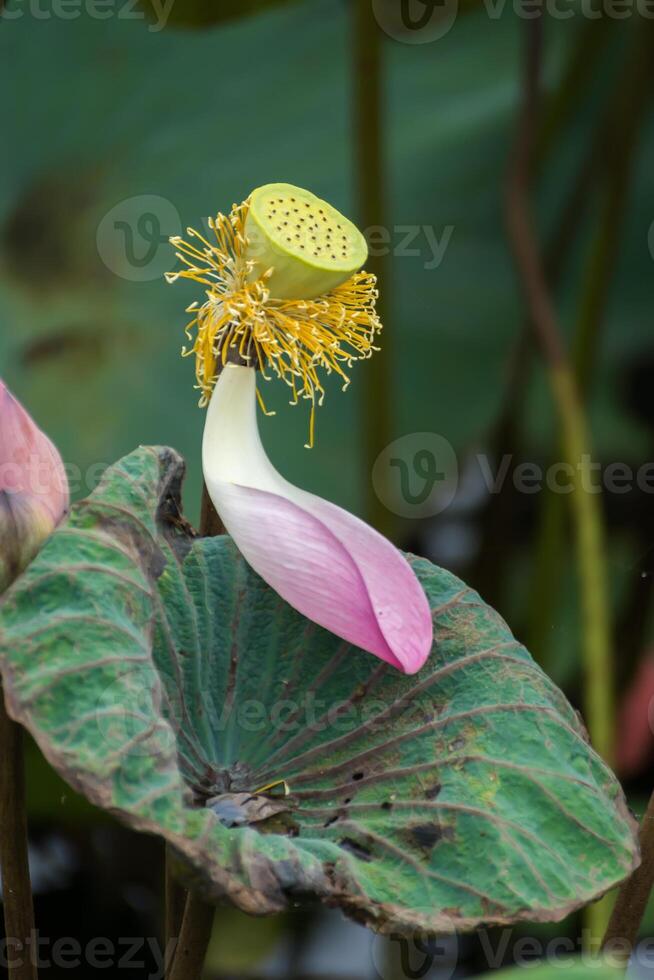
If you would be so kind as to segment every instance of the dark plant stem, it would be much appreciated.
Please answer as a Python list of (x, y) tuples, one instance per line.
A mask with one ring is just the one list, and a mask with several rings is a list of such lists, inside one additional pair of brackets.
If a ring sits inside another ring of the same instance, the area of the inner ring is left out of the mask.
[[(584, 95), (584, 87), (609, 38), (603, 20), (585, 23), (580, 30), (558, 89), (550, 99), (540, 124), (531, 168), (534, 181), (542, 170), (559, 132), (569, 120), (570, 113)], [(544, 258), (547, 280), (552, 291), (556, 288), (591, 201), (588, 187), (595, 184), (598, 170), (597, 159), (603, 159), (606, 120), (603, 118), (587, 154), (566, 193), (546, 246)], [(501, 410), (490, 434), (490, 456), (498, 461), (518, 452), (526, 397), (531, 388), (531, 377), (535, 356), (532, 325), (528, 320), (522, 327), (507, 361), (505, 386)], [(505, 485), (499, 492), (490, 496), (482, 521), (482, 543), (471, 579), (490, 604), (501, 608), (503, 599), (504, 571), (511, 558), (511, 549), (507, 545), (509, 531), (514, 521), (514, 502)], [(527, 637), (527, 646), (539, 662), (543, 662), (543, 624), (551, 622), (551, 610), (543, 610), (544, 604), (539, 601), (540, 591), (537, 586), (529, 591), (534, 597), (533, 608), (528, 608), (527, 621), (531, 628)], [(538, 576), (549, 582), (549, 571), (538, 558), (535, 563)]]
[[(381, 33), (369, 0), (355, 0), (353, 5), (354, 55), (353, 73), (357, 187), (359, 206), (359, 219), (363, 228), (386, 227), (385, 188), (385, 151), (383, 131), (383, 73)], [(361, 372), (363, 390), (364, 460), (365, 470), (366, 512), (371, 524), (384, 533), (391, 534), (394, 522), (374, 490), (371, 475), (375, 459), (392, 439), (393, 411), (392, 333), (387, 326), (389, 278), (387, 257), (371, 255), (365, 267), (377, 276), (379, 287), (378, 311), (385, 328), (379, 349)]]
[(200, 980), (211, 936), (215, 911), (214, 906), (208, 904), (192, 891), (187, 898), (179, 940), (167, 980)]
[[(510, 174), (507, 201), (507, 223), (515, 260), (530, 317), (549, 377), (550, 385), (559, 420), (562, 455), (569, 468), (573, 490), (569, 495), (576, 553), (576, 563), (581, 602), (581, 648), (584, 682), (584, 710), (592, 742), (597, 752), (610, 762), (614, 743), (614, 686), (610, 612), (601, 503), (593, 489), (589, 431), (574, 366), (568, 356), (548, 283), (531, 212), (529, 176), (538, 106), (543, 20), (541, 3), (541, 16), (527, 24), (527, 47), (524, 106)], [(588, 908), (588, 921), (592, 938), (604, 932), (606, 904), (599, 903)]]
[(625, 966), (636, 944), (638, 934), (654, 884), (654, 792), (641, 824), (640, 833), (640, 840), (642, 863), (625, 883), (620, 888), (602, 945), (603, 950), (613, 957), (620, 958)]
[[(199, 980), (209, 944), (215, 913), (214, 906), (206, 903), (195, 893), (186, 891), (176, 878), (174, 868), (174, 857), (166, 847), (165, 862), (165, 893), (166, 903), (165, 926), (166, 950), (170, 943), (178, 939), (176, 949), (168, 974), (168, 980)], [(225, 528), (214, 507), (205, 485), (203, 489), (201, 505), (200, 534), (203, 538), (217, 536), (225, 533)]]
[(613, 109), (604, 144), (606, 159), (606, 188), (598, 221), (597, 231), (587, 263), (586, 281), (578, 324), (576, 328), (573, 358), (580, 388), (585, 395), (589, 387), (597, 346), (598, 332), (602, 322), (619, 253), (624, 215), (626, 210), (633, 161), (644, 116), (649, 103), (654, 33), (651, 26), (639, 25), (634, 44), (627, 54), (628, 61)]
[(542, 44), (543, 15), (541, 7), (541, 16), (527, 22), (527, 50), (525, 74), (525, 97), (510, 174), (507, 199), (507, 226), (517, 268), (529, 315), (548, 374), (553, 398), (558, 414), (564, 455), (573, 472), (573, 492), (569, 495), (575, 532), (576, 558), (582, 598), (582, 651), (585, 674), (586, 714), (593, 742), (598, 752), (607, 758), (612, 751), (612, 661), (602, 518), (597, 496), (588, 491), (589, 438), (583, 409), (573, 370), (565, 348), (534, 227), (530, 201), (530, 178), (535, 128), (538, 115), (538, 98)]
[(22, 728), (12, 721), (6, 711), (3, 693), (0, 686), (0, 868), (3, 890), (5, 934), (8, 944), (7, 951), (9, 980), (36, 980), (37, 971), (32, 962), (31, 948), (25, 945), (35, 931), (35, 925), (28, 859), (28, 847), (23, 744)]
[[(646, 106), (651, 70), (651, 32), (642, 29), (635, 37), (635, 44), (628, 49), (619, 87), (600, 123), (567, 208), (572, 216), (579, 206), (577, 202), (588, 199), (588, 182), (597, 177), (597, 160), (601, 161), (600, 173), (605, 185), (600, 203), (596, 232), (591, 244), (581, 294), (580, 307), (574, 334), (572, 361), (580, 397), (585, 400), (589, 392), (603, 323), (619, 254), (622, 226), (626, 209), (631, 169)], [(531, 592), (533, 600), (529, 618), (528, 645), (541, 661), (545, 660), (549, 629), (559, 597), (565, 559), (565, 502), (560, 495), (549, 493), (544, 497), (538, 538), (536, 572)], [(554, 254), (560, 253), (564, 238), (556, 243)]]
[(178, 942), (182, 923), (187, 896), (186, 889), (182, 886), (175, 874), (174, 869), (175, 859), (168, 844), (166, 846), (165, 854), (165, 949), (170, 950), (172, 942)]
[[(558, 134), (572, 116), (583, 96), (587, 83), (593, 81), (613, 31), (610, 19), (602, 16), (595, 19), (585, 20), (578, 28), (575, 43), (563, 72), (561, 83), (551, 97), (546, 98), (538, 135), (536, 139), (536, 165), (546, 157), (553, 145)], [(595, 9), (599, 11), (600, 3), (594, 3)]]
[[(615, 206), (619, 198), (619, 185), (633, 147), (634, 127), (648, 89), (643, 73), (643, 55), (630, 49), (619, 71), (624, 84), (613, 87), (579, 167), (563, 199), (559, 215), (545, 249), (544, 263), (548, 285), (552, 293), (558, 285), (573, 244), (588, 213), (592, 213), (593, 195), (603, 176), (608, 183), (606, 213), (611, 222), (604, 229), (604, 241), (618, 246), (622, 209)], [(548, 492), (543, 496), (526, 620), (526, 644), (538, 661), (546, 667), (552, 622), (559, 597), (562, 574), (565, 524), (564, 499)], [(539, 175), (559, 130), (569, 121), (571, 110), (584, 96), (584, 88), (612, 35), (603, 18), (583, 24), (556, 93), (548, 98), (539, 119), (531, 169), (534, 180)], [(533, 364), (532, 328), (529, 321), (520, 333), (509, 366), (506, 397), (492, 437), (492, 455), (497, 459), (516, 452), (526, 394), (531, 388), (530, 376)], [(483, 544), (473, 579), (493, 604), (501, 605), (502, 564), (508, 560), (507, 529), (511, 524), (514, 503), (506, 490), (490, 498), (483, 523)], [(593, 338), (582, 353), (575, 339), (575, 367), (589, 380), (607, 296), (606, 288), (600, 301), (594, 303), (583, 289), (577, 331)], [(603, 270), (600, 274), (604, 287), (611, 283), (616, 255), (602, 248)], [(592, 286), (591, 276), (586, 277), (588, 292)]]

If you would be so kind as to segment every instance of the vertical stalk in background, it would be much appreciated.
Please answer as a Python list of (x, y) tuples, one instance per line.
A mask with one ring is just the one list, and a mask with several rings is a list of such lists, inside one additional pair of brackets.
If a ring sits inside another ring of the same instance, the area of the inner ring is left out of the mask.
[[(542, 116), (531, 166), (533, 180), (537, 179), (565, 126), (570, 122), (574, 112), (587, 96), (587, 87), (605, 50), (611, 34), (606, 18), (585, 22), (579, 27), (556, 90), (547, 98)], [(545, 267), (550, 288), (554, 290), (561, 276), (592, 200), (588, 189), (597, 183), (598, 162), (604, 149), (597, 134), (593, 139), (587, 153), (565, 192), (545, 248)], [(502, 405), (489, 439), (491, 457), (499, 461), (508, 454), (519, 455), (526, 398), (530, 389), (535, 356), (532, 325), (527, 320), (522, 327), (508, 358)], [(507, 570), (513, 556), (507, 542), (514, 517), (513, 499), (506, 487), (489, 497), (482, 520), (482, 542), (476, 563), (470, 577), (489, 604), (502, 609)], [(543, 631), (549, 631), (552, 614), (547, 604), (536, 600), (543, 592), (537, 587), (530, 589), (535, 600), (527, 606), (527, 646), (541, 665), (547, 668), (543, 646)], [(535, 566), (539, 575), (543, 567), (538, 549)], [(550, 582), (549, 574), (542, 574), (546, 582)]]
[[(593, 492), (589, 434), (575, 372), (569, 360), (548, 286), (530, 204), (530, 170), (538, 112), (538, 100), (542, 47), (543, 11), (541, 3), (540, 17), (527, 22), (527, 43), (523, 108), (510, 172), (507, 199), (507, 224), (515, 261), (529, 314), (542, 353), (559, 419), (563, 455), (571, 470), (573, 490), (569, 495), (576, 550), (576, 563), (581, 595), (581, 644), (584, 684), (584, 707), (593, 747), (610, 762), (614, 741), (614, 688), (611, 632), (602, 511), (598, 495)], [(588, 921), (592, 938), (604, 932), (607, 908), (604, 902), (588, 909)]]
[(186, 890), (177, 878), (174, 871), (175, 859), (169, 845), (165, 844), (165, 936), (164, 947), (166, 951), (172, 949), (172, 942), (178, 942), (187, 898)]
[(168, 980), (200, 980), (203, 970), (211, 936), (215, 912), (215, 908), (193, 893), (189, 893), (185, 908), (178, 944), (168, 976)]
[(605, 55), (608, 43), (613, 33), (613, 24), (611, 19), (602, 15), (601, 4), (596, 1), (590, 3), (590, 11), (597, 15), (581, 21), (577, 28), (576, 39), (569, 58), (564, 67), (560, 84), (552, 94), (544, 98), (539, 129), (535, 141), (534, 162), (536, 171), (554, 146), (557, 136), (571, 118), (574, 110), (582, 101), (586, 87), (601, 69), (601, 60)]
[(23, 744), (23, 735), (21, 727), (12, 721), (6, 712), (3, 693), (0, 686), (0, 870), (2, 879), (5, 934), (8, 941), (7, 952), (9, 980), (37, 980), (37, 969), (32, 963), (31, 949), (24, 945), (35, 929), (33, 905), (28, 862), (28, 847)]
[[(376, 226), (386, 227), (385, 189), (386, 171), (385, 161), (382, 44), (381, 32), (375, 18), (370, 0), (354, 0), (353, 9), (354, 54), (352, 83), (354, 91), (354, 122), (359, 220), (364, 230)], [(370, 256), (366, 267), (377, 276), (381, 285), (378, 310), (385, 329), (382, 337), (381, 350), (369, 361), (361, 372), (363, 408), (364, 463), (365, 469), (366, 515), (370, 523), (383, 533), (391, 536), (394, 522), (374, 491), (371, 475), (376, 458), (392, 439), (393, 421), (392, 333), (388, 326), (389, 288), (388, 262), (386, 256)]]
[[(591, 243), (581, 290), (580, 307), (573, 340), (573, 366), (580, 396), (585, 400), (589, 391), (598, 348), (600, 331), (608, 303), (609, 292), (618, 258), (633, 161), (644, 116), (649, 90), (648, 83), (652, 70), (652, 26), (639, 25), (634, 44), (627, 49), (619, 87), (601, 121), (588, 158), (589, 165), (582, 168), (581, 175), (599, 169), (594, 161), (600, 161), (603, 185), (596, 230)], [(541, 663), (546, 660), (549, 629), (559, 598), (564, 563), (562, 549), (565, 538), (564, 502), (559, 495), (547, 493), (543, 501), (532, 590), (533, 600), (529, 615), (528, 646)]]
[(654, 33), (651, 22), (635, 25), (634, 44), (627, 50), (625, 65), (603, 148), (605, 161), (605, 189), (598, 219), (596, 232), (588, 257), (581, 306), (574, 339), (573, 358), (580, 391), (585, 395), (589, 389), (598, 345), (598, 334), (608, 302), (610, 288), (619, 253), (621, 234), (627, 205), (633, 162), (649, 99), (654, 60)]
[(602, 516), (598, 496), (589, 490), (592, 484), (587, 425), (574, 374), (562, 338), (556, 313), (546, 280), (544, 265), (534, 227), (530, 201), (530, 168), (537, 117), (542, 41), (543, 15), (541, 6), (541, 17), (527, 21), (527, 47), (524, 102), (509, 177), (507, 200), (507, 225), (521, 286), (549, 377), (550, 385), (558, 416), (565, 459), (572, 469), (573, 491), (570, 495), (575, 536), (577, 569), (580, 583), (582, 610), (582, 633), (581, 642), (584, 671), (585, 714), (594, 746), (605, 758), (610, 758), (613, 745), (613, 672)]
[[(198, 896), (185, 890), (175, 876), (173, 856), (167, 846), (165, 853), (165, 949), (169, 951), (171, 941), (177, 941), (176, 949), (168, 968), (167, 980), (200, 980), (211, 936), (215, 914), (214, 906), (206, 903)], [(218, 536), (225, 533), (225, 528), (213, 505), (204, 484), (201, 505), (200, 536), (205, 537)]]

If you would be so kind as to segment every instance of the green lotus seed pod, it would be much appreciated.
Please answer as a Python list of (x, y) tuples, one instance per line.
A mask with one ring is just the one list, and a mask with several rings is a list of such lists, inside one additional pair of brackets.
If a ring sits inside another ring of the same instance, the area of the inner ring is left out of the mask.
[(311, 299), (325, 293), (346, 281), (363, 266), (369, 254), (365, 238), (355, 225), (334, 208), (308, 191), (285, 183), (263, 185), (252, 193), (245, 228), (248, 243), (246, 257), (254, 262), (252, 279), (260, 278), (269, 268), (273, 270), (268, 283), (272, 297), (282, 299)]

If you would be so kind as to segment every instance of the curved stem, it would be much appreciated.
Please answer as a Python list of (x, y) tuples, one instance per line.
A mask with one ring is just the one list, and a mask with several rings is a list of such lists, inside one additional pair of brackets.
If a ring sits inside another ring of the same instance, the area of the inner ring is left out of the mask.
[(0, 870), (2, 879), (5, 933), (7, 942), (8, 980), (36, 980), (37, 971), (32, 962), (30, 942), (35, 927), (28, 859), (28, 847), (23, 744), (22, 728), (12, 721), (7, 714), (2, 690), (0, 686)]
[[(597, 752), (610, 762), (614, 741), (614, 680), (603, 521), (597, 490), (593, 485), (589, 435), (575, 371), (569, 359), (550, 292), (530, 209), (529, 176), (538, 104), (543, 15), (541, 6), (541, 17), (527, 23), (526, 96), (511, 170), (507, 201), (507, 224), (515, 259), (531, 320), (542, 352), (559, 418), (563, 455), (572, 487), (569, 498), (574, 529), (577, 571), (581, 596), (581, 647), (584, 676), (584, 708), (591, 739)], [(589, 907), (588, 918), (592, 935), (601, 934), (605, 922), (606, 903)]]
[[(587, 185), (600, 160), (604, 169), (605, 188), (595, 234), (590, 247), (573, 341), (573, 367), (581, 399), (585, 399), (589, 391), (603, 322), (620, 247), (620, 235), (627, 203), (630, 173), (647, 102), (648, 82), (651, 71), (652, 34), (645, 29), (635, 36), (635, 43), (627, 51), (621, 85), (601, 118), (588, 155), (580, 171), (575, 192), (569, 203), (571, 215), (581, 199), (588, 197)], [(539, 530), (527, 643), (541, 663), (546, 660), (549, 626), (559, 599), (564, 560), (565, 521), (564, 502), (559, 495), (549, 493), (544, 497)], [(561, 254), (565, 239), (560, 237), (552, 254)]]
[[(546, 98), (536, 143), (536, 166), (544, 160), (551, 150), (559, 132), (573, 117), (574, 112), (582, 101), (587, 84), (593, 81), (610, 40), (614, 32), (609, 18), (601, 16), (583, 21), (578, 28), (574, 45), (569, 58), (564, 68), (560, 84), (554, 93)], [(593, 3), (590, 9), (600, 10), (600, 3)]]
[[(582, 27), (559, 86), (541, 120), (531, 169), (534, 180), (541, 173), (559, 131), (566, 123), (572, 110), (584, 96), (584, 85), (603, 50), (608, 37), (603, 21), (591, 21)], [(606, 128), (606, 119), (601, 124), (582, 163), (566, 191), (551, 233), (544, 249), (544, 264), (548, 282), (553, 291), (557, 285), (590, 203), (589, 185), (596, 183), (597, 158), (602, 158), (603, 144), (600, 140)], [(526, 397), (531, 388), (531, 375), (535, 355), (531, 322), (527, 321), (521, 328), (508, 361), (502, 406), (490, 435), (491, 457), (499, 460), (518, 451)], [(544, 518), (552, 517), (551, 524), (541, 527), (534, 566), (536, 573), (527, 607), (527, 646), (540, 664), (546, 668), (544, 639), (548, 634), (552, 613), (551, 604), (542, 599), (554, 591), (551, 586), (560, 567), (559, 513), (546, 506)], [(513, 518), (513, 501), (504, 488), (490, 497), (482, 520), (482, 541), (477, 562), (471, 578), (492, 606), (501, 606), (505, 579), (504, 566), (510, 559), (510, 550), (506, 546), (507, 530)]]
[(641, 824), (640, 839), (642, 862), (640, 866), (620, 888), (601, 948), (608, 954), (621, 960), (625, 966), (636, 944), (638, 934), (654, 884), (654, 792)]
[(582, 598), (582, 651), (586, 680), (586, 715), (593, 742), (597, 751), (606, 758), (610, 756), (613, 742), (612, 665), (602, 518), (597, 496), (592, 490), (589, 439), (584, 413), (573, 370), (566, 351), (553, 302), (547, 283), (543, 261), (534, 228), (530, 204), (530, 169), (538, 104), (543, 16), (527, 22), (526, 94), (511, 168), (507, 199), (507, 224), (514, 256), (530, 317), (548, 372), (551, 390), (559, 418), (563, 450), (573, 488), (570, 498), (575, 529), (576, 559)]
[(576, 470), (574, 491), (570, 496), (573, 520), (576, 530), (578, 572), (581, 584), (582, 620), (582, 647), (584, 674), (585, 712), (594, 749), (607, 761), (611, 761), (614, 745), (614, 692), (612, 651), (603, 521), (597, 495), (593, 489), (592, 463), (589, 451), (590, 441), (574, 375), (570, 369), (561, 367), (551, 373), (551, 381), (563, 420), (564, 456)]

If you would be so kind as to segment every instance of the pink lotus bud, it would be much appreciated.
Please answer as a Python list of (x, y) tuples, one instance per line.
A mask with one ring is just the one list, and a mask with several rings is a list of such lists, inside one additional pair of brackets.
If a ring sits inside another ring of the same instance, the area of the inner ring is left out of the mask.
[(29, 563), (66, 513), (69, 505), (69, 490), (63, 463), (56, 449), (0, 380), (0, 592), (4, 591)]

